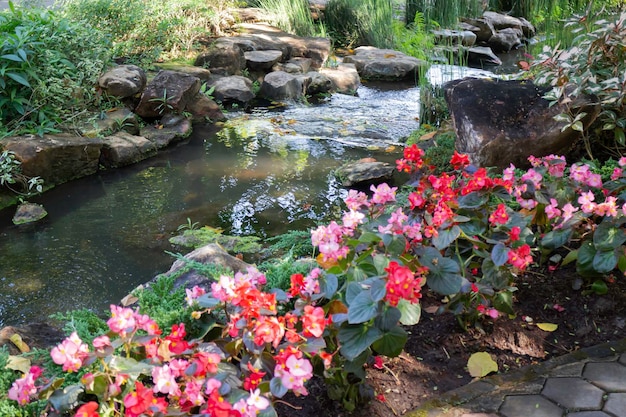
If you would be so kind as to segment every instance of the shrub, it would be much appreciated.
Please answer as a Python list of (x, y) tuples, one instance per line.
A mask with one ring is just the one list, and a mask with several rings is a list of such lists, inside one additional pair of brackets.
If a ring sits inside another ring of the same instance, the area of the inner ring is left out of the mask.
[(55, 125), (88, 108), (98, 105), (94, 86), (99, 76), (109, 61), (109, 44), (102, 34), (85, 23), (78, 24), (62, 18), (51, 10), (19, 8), (10, 3), (10, 10), (0, 12), (0, 36), (4, 41), (0, 46), (0, 117), (3, 125), (0, 129), (0, 137), (13, 133), (32, 133), (40, 135), (55, 131)]
[(316, 26), (311, 15), (310, 6), (308, 0), (256, 0), (251, 2), (253, 6), (259, 7), (267, 11), (271, 14), (271, 23), (286, 32), (295, 34), (301, 36), (316, 36), (320, 31)]
[[(534, 77), (537, 84), (549, 85), (554, 88), (546, 97), (555, 102), (565, 103), (569, 101), (567, 94), (571, 90), (572, 95), (588, 94), (597, 97), (601, 105), (601, 113), (589, 130), (591, 135), (584, 135), (587, 154), (592, 160), (595, 153), (606, 158), (606, 154), (619, 157), (626, 151), (626, 54), (623, 44), (626, 34), (626, 12), (608, 19), (595, 20), (592, 16), (577, 16), (567, 21), (566, 26), (578, 35), (575, 39), (571, 48), (564, 50), (557, 48), (545, 47), (543, 53), (539, 55), (533, 64)], [(573, 130), (583, 131), (581, 117), (574, 117), (570, 114), (565, 113), (556, 117), (566, 122)]]

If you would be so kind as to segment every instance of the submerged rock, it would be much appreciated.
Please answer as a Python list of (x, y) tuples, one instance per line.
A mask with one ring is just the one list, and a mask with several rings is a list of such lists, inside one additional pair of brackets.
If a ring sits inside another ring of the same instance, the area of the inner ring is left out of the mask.
[(377, 184), (391, 180), (395, 170), (394, 166), (388, 163), (376, 161), (374, 158), (366, 158), (353, 162), (345, 164), (339, 168), (336, 172), (344, 187), (349, 187), (362, 185)]
[(19, 205), (13, 217), (12, 222), (16, 225), (31, 223), (38, 221), (42, 219), (47, 216), (47, 212), (44, 207), (38, 204), (26, 202)]
[(369, 46), (362, 46), (355, 49), (355, 55), (351, 55), (344, 57), (343, 62), (355, 64), (357, 71), (363, 79), (380, 80), (386, 80), (391, 81), (396, 80), (417, 79), (420, 71), (427, 69), (428, 64), (424, 61), (418, 59), (404, 54), (403, 52), (387, 49), (380, 49)]

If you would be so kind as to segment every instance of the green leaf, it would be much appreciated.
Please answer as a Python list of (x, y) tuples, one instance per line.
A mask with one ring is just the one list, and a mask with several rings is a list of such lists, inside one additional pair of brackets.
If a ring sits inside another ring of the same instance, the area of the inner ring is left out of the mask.
[(360, 294), (364, 291), (364, 290), (361, 284), (356, 282), (349, 282), (347, 286), (345, 296), (346, 302), (348, 305), (352, 304), (353, 300)]
[(478, 352), (471, 355), (468, 361), (467, 367), (469, 372), (472, 377), (483, 377), (487, 375), (492, 372), (498, 372), (498, 367), (497, 363), (493, 360), (489, 354), (485, 352)]
[(499, 311), (504, 312), (511, 315), (515, 314), (513, 307), (513, 294), (509, 291), (504, 291), (497, 293), (495, 297), (492, 302), (494, 307)]
[(616, 223), (612, 218), (607, 217), (598, 225), (593, 235), (593, 242), (597, 250), (604, 250), (615, 249), (622, 245), (626, 240), (626, 230), (622, 229), (620, 222)]
[(615, 140), (619, 145), (623, 147), (626, 146), (626, 136), (623, 129), (618, 127), (614, 129), (614, 134)]
[(395, 235), (387, 246), (387, 250), (388, 254), (396, 256), (400, 256), (405, 252), (406, 246), (406, 240), (403, 236), (399, 235)]
[(573, 230), (568, 228), (569, 229), (561, 229), (553, 230), (545, 234), (541, 241), (541, 245), (545, 248), (553, 250), (557, 249), (565, 245), (570, 240)]
[(334, 274), (328, 274), (320, 280), (320, 290), (325, 296), (325, 298), (329, 299), (333, 297), (337, 291), (338, 287), (338, 277)]
[[(0, 58), (5, 59), (16, 62), (22, 62), (26, 61), (19, 56), (15, 54), (7, 54), (5, 55), (0, 56)], [(14, 63), (13, 65), (15, 65)]]
[(374, 265), (377, 271), (378, 275), (384, 275), (385, 273), (385, 268), (387, 268), (389, 263), (389, 257), (379, 253), (373, 255), (373, 259)]
[(351, 324), (357, 324), (366, 322), (376, 316), (378, 311), (378, 302), (373, 300), (369, 290), (364, 290), (355, 297), (349, 305), (348, 314), (348, 322)]
[(20, 84), (26, 87), (31, 88), (31, 87), (27, 79), (23, 77), (23, 76), (16, 73), (6, 73), (7, 76)]
[(396, 326), (389, 331), (383, 334), (383, 336), (372, 344), (373, 350), (382, 355), (389, 357), (397, 357), (402, 351), (408, 338), (406, 331), (401, 326)]
[(581, 244), (578, 250), (578, 254), (576, 267), (577, 273), (584, 277), (591, 277), (601, 275), (594, 269), (593, 264), (594, 259), (597, 252), (592, 242), (586, 241)]
[(557, 330), (558, 329), (558, 325), (557, 324), (544, 322), (545, 323), (537, 323), (537, 327), (542, 330), (548, 332), (553, 332)]
[(609, 273), (615, 269), (617, 265), (618, 261), (615, 250), (598, 250), (594, 256), (592, 263), (593, 269), (599, 273), (604, 274)]
[(486, 204), (488, 200), (488, 196), (485, 194), (477, 192), (472, 192), (468, 194), (459, 198), (458, 201), (459, 208), (474, 209), (481, 207)]
[(135, 359), (118, 356), (113, 356), (109, 363), (109, 367), (119, 373), (128, 374), (130, 375), (132, 379), (137, 379), (141, 375), (151, 375), (153, 365), (135, 360)]
[(196, 301), (200, 307), (205, 308), (213, 308), (220, 304), (220, 300), (211, 296), (210, 294), (203, 294), (203, 295), (197, 298)]
[(433, 237), (431, 241), (436, 248), (440, 250), (447, 248), (460, 236), (461, 232), (461, 228), (455, 224), (454, 226), (448, 229), (443, 230), (439, 230), (438, 235)]
[(474, 219), (469, 222), (461, 223), (459, 226), (465, 235), (469, 237), (478, 236), (482, 235), (486, 230), (485, 224), (478, 219)]
[(508, 260), (509, 248), (501, 243), (497, 243), (493, 248), (491, 254), (491, 259), (495, 266), (499, 267), (505, 264)]
[(371, 296), (374, 301), (380, 301), (385, 297), (386, 293), (386, 284), (387, 284), (386, 280), (379, 278), (373, 278), (369, 280), (370, 282), (370, 290)]
[(571, 128), (576, 131), (582, 132), (583, 130), (583, 124), (581, 121), (577, 121), (573, 123), (572, 122)]
[(390, 330), (397, 325), (401, 317), (401, 313), (398, 308), (389, 306), (384, 310), (382, 314), (377, 317), (375, 321), (375, 325), (381, 330), (385, 332)]
[(257, 417), (278, 417), (278, 415), (274, 407), (271, 404), (263, 410), (257, 413)]
[(288, 389), (282, 384), (282, 380), (278, 377), (275, 377), (271, 379), (270, 384), (270, 390), (271, 394), (278, 398), (282, 398), (288, 391)]
[(381, 239), (379, 235), (372, 232), (365, 232), (363, 233), (362, 233), (358, 240), (360, 241), (358, 242), (369, 243), (375, 243), (380, 241)]
[(421, 317), (421, 308), (420, 304), (415, 304), (411, 303), (405, 299), (401, 299), (398, 304), (398, 308), (401, 314), (401, 316), (399, 320), (401, 324), (408, 326), (414, 325), (418, 324)]
[(421, 264), (429, 269), (427, 277), (427, 284), (429, 288), (438, 293), (443, 295), (447, 295), (457, 293), (461, 288), (462, 278), (459, 274), (460, 270), (459, 265), (451, 259), (443, 257), (435, 248), (427, 247), (419, 252)]
[(604, 295), (608, 293), (608, 287), (606, 283), (604, 281), (600, 280), (596, 280), (592, 283), (591, 288), (591, 290), (596, 294), (600, 295)]
[(341, 328), (338, 333), (338, 339), (341, 344), (340, 352), (347, 360), (352, 361), (367, 349), (377, 340), (382, 337), (382, 333), (377, 327), (368, 327), (364, 325), (347, 325)]

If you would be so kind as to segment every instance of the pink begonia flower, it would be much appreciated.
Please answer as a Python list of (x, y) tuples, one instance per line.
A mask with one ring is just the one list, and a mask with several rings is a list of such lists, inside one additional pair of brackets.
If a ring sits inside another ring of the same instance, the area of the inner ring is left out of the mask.
[(505, 181), (511, 181), (515, 179), (515, 166), (512, 164), (510, 164), (509, 167), (503, 170), (503, 175), (502, 179)]
[(60, 344), (53, 348), (50, 353), (51, 357), (56, 364), (63, 366), (63, 371), (70, 372), (78, 371), (82, 365), (83, 359), (88, 355), (89, 351), (88, 347), (78, 336), (76, 332), (74, 332)]
[(32, 366), (24, 376), (14, 381), (11, 387), (8, 391), (7, 397), (12, 400), (16, 401), (22, 406), (29, 403), (31, 399), (37, 394), (37, 389), (35, 385), (35, 381), (42, 373), (42, 369), (36, 366)]
[(94, 338), (92, 343), (94, 348), (100, 350), (111, 346), (111, 342), (109, 337), (107, 335), (103, 335), (95, 338)]
[(111, 318), (107, 322), (107, 324), (112, 331), (118, 334), (122, 337), (125, 337), (127, 333), (131, 333), (136, 330), (136, 323), (135, 314), (133, 310), (129, 308), (126, 308), (114, 305), (110, 305), (111, 314)]
[(618, 164), (621, 168), (622, 167), (626, 166), (626, 157), (621, 157), (618, 162)]
[(561, 216), (561, 210), (559, 210), (557, 200), (551, 197), (550, 201), (550, 205), (549, 205), (545, 207), (545, 212), (548, 219), (553, 219), (553, 218)]
[(261, 391), (257, 388), (256, 390), (250, 392), (250, 397), (245, 401), (249, 406), (253, 407), (257, 410), (265, 410), (270, 404), (269, 400), (264, 396), (261, 395)]
[(619, 179), (622, 175), (623, 170), (620, 168), (615, 168), (611, 176), (611, 180), (615, 181), (615, 180)]
[(348, 194), (344, 201), (349, 210), (357, 211), (363, 207), (368, 207), (368, 198), (366, 194), (362, 192), (354, 190), (349, 190)]
[(602, 181), (601, 176), (600, 174), (590, 173), (587, 178), (585, 182), (588, 186), (594, 188), (598, 188), (602, 187)]
[(175, 376), (168, 365), (165, 365), (161, 367), (154, 367), (152, 370), (152, 376), (154, 384), (153, 390), (155, 393), (159, 393), (176, 396), (177, 397), (181, 395), (181, 392), (177, 382), (176, 381)]
[(196, 285), (191, 289), (187, 288), (185, 289), (186, 295), (185, 300), (186, 298), (186, 301), (189, 306), (193, 305), (194, 300), (198, 298), (206, 293), (205, 289)]
[(522, 182), (524, 182), (528, 181), (532, 183), (536, 189), (540, 189), (541, 187), (541, 183), (543, 179), (542, 175), (531, 168), (520, 178)]
[(205, 394), (207, 395), (211, 395), (214, 391), (219, 389), (222, 385), (221, 381), (218, 380), (214, 378), (209, 378), (206, 382), (206, 387)]
[(581, 210), (585, 213), (588, 214), (593, 213), (594, 210), (597, 204), (593, 202), (595, 198), (593, 192), (589, 191), (585, 193), (582, 193), (578, 200), (577, 200), (580, 205)]
[(564, 205), (562, 209), (563, 213), (563, 222), (566, 222), (573, 217), (573, 214), (579, 210), (579, 209), (575, 207), (570, 203), (568, 203)]
[(595, 207), (594, 214), (599, 216), (616, 217), (618, 213), (617, 210), (617, 198), (613, 196), (608, 196), (604, 202), (600, 203)]
[(354, 210), (349, 211), (344, 213), (342, 220), (342, 223), (345, 229), (351, 234), (358, 225), (363, 224), (363, 220), (366, 216), (362, 213)]
[(320, 292), (320, 288), (319, 279), (323, 272), (321, 269), (316, 267), (304, 278), (304, 287), (302, 293), (307, 296), (311, 296)]
[(183, 393), (181, 398), (181, 402), (188, 402), (196, 406), (203, 405), (206, 401), (203, 394), (202, 389), (204, 380), (191, 380), (186, 383), (185, 389)]
[(395, 193), (398, 187), (389, 187), (389, 184), (383, 183), (377, 186), (371, 184), (370, 190), (374, 193), (370, 201), (375, 204), (386, 204), (384, 203), (395, 201)]

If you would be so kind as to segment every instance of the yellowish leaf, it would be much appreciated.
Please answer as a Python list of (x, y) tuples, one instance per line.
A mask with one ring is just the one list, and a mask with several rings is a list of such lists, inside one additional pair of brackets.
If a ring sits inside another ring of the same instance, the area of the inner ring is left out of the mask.
[(15, 333), (15, 334), (11, 335), (9, 339), (22, 353), (25, 353), (30, 352), (30, 348), (23, 340), (19, 334)]
[(6, 368), (9, 369), (20, 371), (25, 374), (28, 373), (31, 367), (31, 363), (30, 360), (21, 356), (16, 356), (10, 355), (7, 361)]
[(467, 367), (469, 372), (472, 377), (483, 377), (487, 375), (492, 372), (498, 372), (498, 367), (497, 363), (493, 360), (489, 354), (485, 352), (478, 352), (471, 355), (468, 361)]
[(537, 323), (537, 327), (538, 327), (542, 330), (548, 332), (552, 332), (556, 330), (557, 330), (558, 326), (557, 324), (549, 323)]

